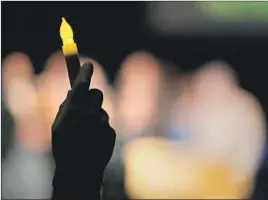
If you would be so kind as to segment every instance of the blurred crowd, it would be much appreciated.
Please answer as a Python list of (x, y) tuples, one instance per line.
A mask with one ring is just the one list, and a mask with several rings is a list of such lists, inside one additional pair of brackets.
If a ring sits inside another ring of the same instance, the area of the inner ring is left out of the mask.
[[(164, 62), (147, 52), (136, 52), (127, 56), (122, 63), (114, 84), (109, 84), (103, 67), (96, 60), (84, 56), (80, 58), (81, 64), (90, 59), (95, 68), (90, 88), (99, 88), (104, 94), (103, 108), (109, 113), (111, 125), (116, 129), (117, 139), (114, 154), (106, 170), (103, 187), (103, 199), (115, 199), (141, 198), (145, 199), (192, 198), (249, 198), (253, 192), (256, 182), (256, 177), (263, 159), (265, 144), (266, 124), (263, 111), (257, 99), (250, 93), (240, 87), (237, 75), (228, 64), (222, 61), (212, 61), (190, 73), (178, 72), (171, 64)], [(51, 183), (54, 168), (51, 153), (51, 126), (61, 103), (65, 99), (67, 92), (70, 88), (64, 57), (59, 51), (49, 57), (41, 74), (34, 74), (30, 57), (23, 53), (15, 52), (6, 57), (2, 63), (2, 81), (3, 101), (2, 106), (6, 111), (5, 120), (9, 114), (13, 124), (6, 122), (2, 135), (5, 149), (2, 155), (2, 197), (6, 199), (33, 198), (42, 199), (49, 198), (52, 190)]]

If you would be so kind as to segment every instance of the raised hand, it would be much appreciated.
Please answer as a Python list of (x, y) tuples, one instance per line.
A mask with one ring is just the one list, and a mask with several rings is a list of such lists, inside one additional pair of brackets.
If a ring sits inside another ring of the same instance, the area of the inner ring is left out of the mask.
[(52, 126), (52, 149), (56, 167), (53, 183), (54, 190), (53, 195), (53, 199), (70, 199), (99, 198), (104, 170), (112, 155), (115, 142), (115, 133), (114, 129), (110, 127), (107, 113), (102, 109), (103, 95), (101, 91), (97, 89), (88, 90), (93, 72), (93, 65), (90, 63), (85, 63), (81, 68), (72, 88), (68, 93), (67, 97), (60, 107), (58, 114)]

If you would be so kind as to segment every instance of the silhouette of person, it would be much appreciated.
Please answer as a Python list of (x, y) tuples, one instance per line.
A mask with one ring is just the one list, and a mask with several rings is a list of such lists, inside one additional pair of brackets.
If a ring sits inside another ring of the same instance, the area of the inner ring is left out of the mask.
[(52, 126), (52, 149), (56, 167), (53, 180), (53, 191), (52, 200), (67, 199), (92, 199), (96, 200), (100, 199), (100, 194), (104, 171), (112, 155), (114, 147), (116, 135), (114, 129), (110, 127), (108, 114), (102, 109), (103, 93), (97, 89), (92, 89), (88, 90), (93, 72), (93, 66), (90, 62), (86, 62), (80, 69), (73, 86), (72, 90), (68, 91), (67, 97), (61, 105), (58, 112), (55, 120)]

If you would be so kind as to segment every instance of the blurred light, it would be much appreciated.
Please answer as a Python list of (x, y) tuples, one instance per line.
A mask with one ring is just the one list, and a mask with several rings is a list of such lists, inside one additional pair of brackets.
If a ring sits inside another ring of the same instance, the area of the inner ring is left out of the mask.
[(192, 35), (199, 35), (203, 34), (216, 35), (237, 35), (241, 36), (248, 35), (266, 35), (268, 32), (268, 2), (147, 2), (147, 23), (150, 31), (155, 35), (174, 36), (183, 34)]
[(210, 15), (210, 16), (220, 20), (242, 21), (248, 20), (251, 21), (268, 21), (268, 3), (266, 2), (199, 2), (200, 7), (205, 15)]
[(73, 33), (71, 26), (69, 25), (65, 19), (66, 18), (62, 18), (62, 21), (60, 29), (60, 35), (62, 39), (63, 44), (62, 49), (63, 52), (65, 56), (71, 55), (75, 55), (78, 54), (78, 51), (76, 43), (74, 42)]
[(176, 151), (170, 145), (175, 144), (159, 138), (145, 138), (143, 139), (139, 139), (129, 143), (125, 151), (126, 179), (126, 188), (132, 198), (149, 199), (171, 199), (206, 198), (241, 198), (247, 191), (244, 190), (244, 186), (249, 184), (246, 182), (237, 181), (235, 178), (233, 169), (227, 164), (221, 161), (212, 158), (208, 156), (204, 157), (201, 157), (187, 148), (181, 148), (177, 142), (178, 147)]

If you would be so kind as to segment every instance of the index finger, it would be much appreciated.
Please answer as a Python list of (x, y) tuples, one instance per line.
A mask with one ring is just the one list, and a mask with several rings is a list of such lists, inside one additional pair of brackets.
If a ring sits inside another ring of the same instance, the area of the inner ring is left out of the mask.
[(72, 95), (74, 96), (79, 95), (88, 91), (90, 84), (93, 73), (94, 68), (92, 63), (90, 62), (86, 62), (80, 69), (78, 74), (74, 82), (72, 89)]

